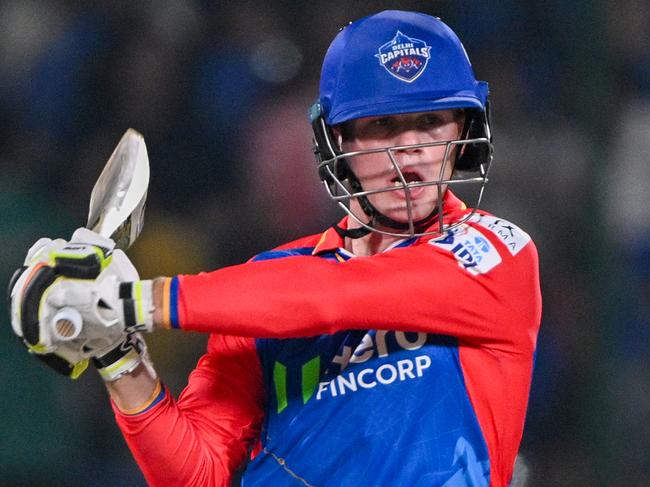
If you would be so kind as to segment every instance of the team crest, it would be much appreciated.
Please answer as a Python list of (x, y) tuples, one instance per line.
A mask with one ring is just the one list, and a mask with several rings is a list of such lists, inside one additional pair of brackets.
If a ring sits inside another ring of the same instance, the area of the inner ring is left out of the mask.
[(403, 81), (410, 83), (419, 77), (425, 70), (430, 56), (430, 47), (424, 41), (406, 36), (397, 30), (395, 37), (390, 41), (380, 47), (378, 54), (374, 54), (379, 60), (380, 64), (393, 76)]

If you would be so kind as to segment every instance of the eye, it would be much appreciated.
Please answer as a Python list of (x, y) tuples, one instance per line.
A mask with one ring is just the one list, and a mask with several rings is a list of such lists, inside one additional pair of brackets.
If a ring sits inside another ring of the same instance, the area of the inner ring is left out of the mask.
[(395, 121), (390, 117), (378, 117), (376, 118), (368, 119), (358, 126), (358, 129), (356, 135), (361, 138), (378, 138), (388, 136), (395, 127)]
[(421, 124), (427, 126), (439, 126), (444, 123), (443, 122), (443, 121), (440, 116), (439, 116), (435, 114), (428, 114), (424, 116), (423, 116), (421, 120)]
[(377, 127), (385, 127), (390, 125), (391, 121), (392, 120), (388, 117), (382, 117), (372, 120), (371, 125)]

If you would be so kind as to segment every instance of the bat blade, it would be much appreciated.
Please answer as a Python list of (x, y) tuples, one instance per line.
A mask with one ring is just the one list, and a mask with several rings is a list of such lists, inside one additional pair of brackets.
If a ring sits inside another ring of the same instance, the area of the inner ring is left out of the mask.
[(118, 248), (127, 249), (137, 238), (142, 230), (144, 219), (144, 211), (150, 174), (148, 155), (143, 136), (135, 130), (129, 128), (122, 137), (101, 173), (91, 193), (89, 212), (86, 227), (105, 237), (109, 237), (115, 241)]

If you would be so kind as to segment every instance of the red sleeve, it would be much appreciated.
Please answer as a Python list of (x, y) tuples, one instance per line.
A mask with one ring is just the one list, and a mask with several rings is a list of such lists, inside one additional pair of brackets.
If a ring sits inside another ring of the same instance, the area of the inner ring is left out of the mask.
[(537, 253), (532, 241), (513, 256), (495, 235), (488, 232), (487, 237), (499, 251), (501, 262), (483, 274), (473, 274), (463, 267), (450, 251), (425, 242), (368, 257), (357, 257), (343, 263), (336, 263), (318, 257), (300, 256), (253, 262), (202, 274), (180, 276), (177, 306), (180, 327), (184, 329), (256, 337), (280, 338), (328, 334), (347, 329), (381, 329), (424, 332), (455, 336), (467, 343), (485, 346), (507, 353), (530, 353), (534, 350), (541, 314)]
[(252, 442), (258, 438), (263, 414), (263, 390), (261, 368), (253, 339), (212, 335), (208, 345), (208, 353), (203, 356), (190, 376), (188, 385), (177, 401), (167, 392), (165, 398), (151, 409), (141, 414), (130, 416), (121, 414), (114, 405), (117, 422), (129, 446), (149, 485), (156, 486), (182, 485), (229, 486), (232, 474), (242, 463)]

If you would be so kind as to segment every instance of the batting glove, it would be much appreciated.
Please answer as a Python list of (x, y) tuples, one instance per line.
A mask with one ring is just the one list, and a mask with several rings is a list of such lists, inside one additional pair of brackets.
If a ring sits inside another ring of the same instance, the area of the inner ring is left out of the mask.
[(122, 250), (114, 250), (114, 242), (86, 229), (78, 229), (69, 244), (59, 240), (40, 239), (29, 251), (23, 267), (17, 271), (10, 287), (12, 327), (31, 352), (60, 373), (76, 378), (83, 372), (92, 358), (103, 379), (109, 381), (115, 380), (147, 360), (145, 341), (135, 332), (152, 330), (151, 281), (139, 281), (137, 272)]

